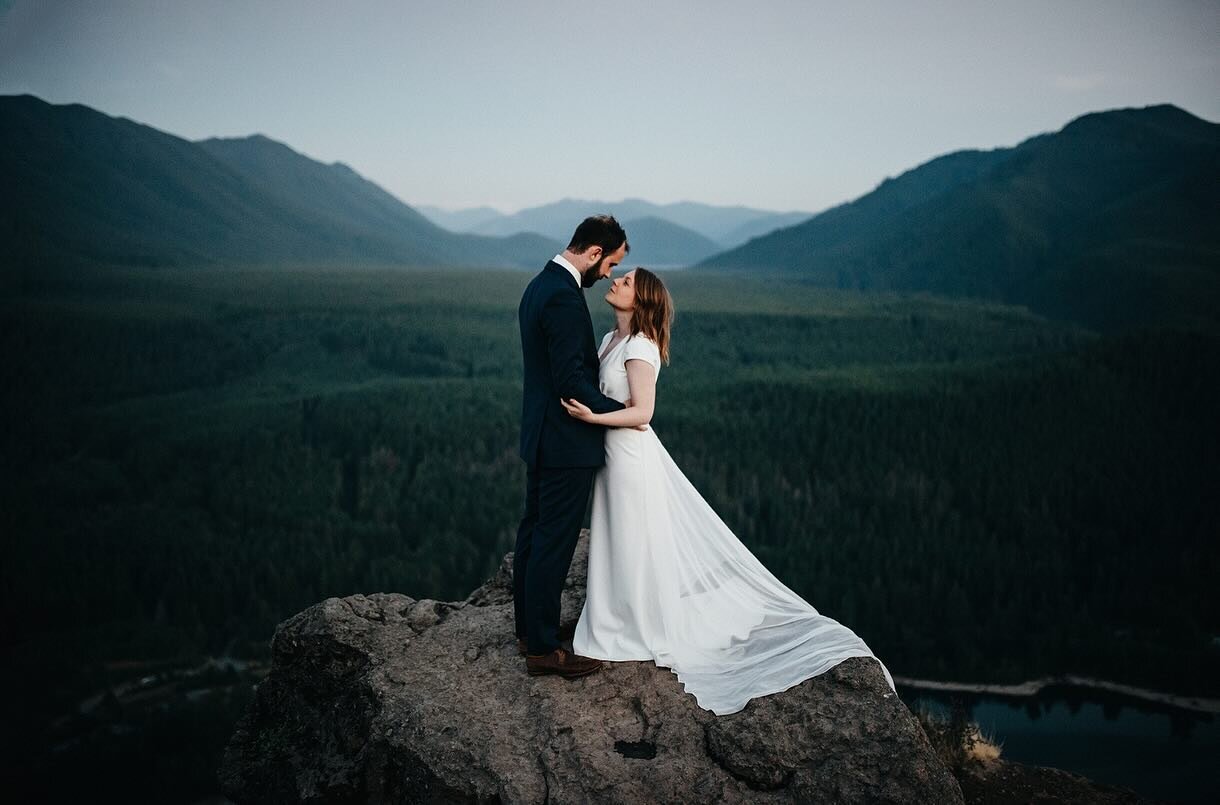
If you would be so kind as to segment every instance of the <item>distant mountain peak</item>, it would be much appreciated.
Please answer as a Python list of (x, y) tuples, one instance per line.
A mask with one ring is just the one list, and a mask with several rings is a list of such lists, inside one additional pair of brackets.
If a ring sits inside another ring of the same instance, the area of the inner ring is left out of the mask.
[(1194, 137), (1220, 124), (1205, 120), (1173, 104), (1164, 103), (1140, 107), (1125, 107), (1087, 113), (1072, 120), (1061, 129), (1059, 133), (1071, 135), (1104, 136), (1103, 132), (1119, 128), (1155, 128), (1165, 133), (1172, 133), (1178, 136)]
[(258, 147), (282, 149), (294, 153), (299, 153), (283, 142), (272, 138), (262, 133), (253, 133), (248, 135), (218, 136), (201, 139), (194, 142), (202, 144), (212, 143), (233, 144), (246, 144)]

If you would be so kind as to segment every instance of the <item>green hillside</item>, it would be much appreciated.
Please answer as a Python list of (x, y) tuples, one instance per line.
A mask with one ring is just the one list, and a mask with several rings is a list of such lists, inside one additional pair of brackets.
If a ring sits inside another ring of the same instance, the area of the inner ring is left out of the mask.
[(194, 143), (123, 118), (114, 118), (78, 104), (59, 106), (26, 95), (0, 97), (0, 183), (20, 190), (0, 195), (0, 230), (5, 233), (6, 268), (36, 271), (49, 263), (126, 265), (271, 264), (519, 265), (533, 267), (555, 251), (556, 245), (537, 235), (496, 238), (453, 234), (437, 226), (344, 165), (322, 165), (262, 136)]
[(1035, 311), (1109, 330), (1153, 322), (1214, 323), (1220, 307), (1220, 135), (1220, 127), (1168, 104), (1085, 114), (1057, 132), (1035, 136), (1010, 149), (958, 152), (935, 159), (883, 184), (861, 198), (704, 261), (703, 268), (785, 273), (818, 286), (867, 290), (914, 290), (1027, 305)]

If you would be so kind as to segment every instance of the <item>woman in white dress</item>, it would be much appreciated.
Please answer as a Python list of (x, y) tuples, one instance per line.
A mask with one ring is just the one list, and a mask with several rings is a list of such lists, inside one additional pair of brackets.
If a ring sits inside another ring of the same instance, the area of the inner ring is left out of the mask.
[(601, 340), (599, 379), (602, 393), (631, 405), (624, 410), (598, 415), (576, 400), (562, 401), (569, 415), (606, 426), (606, 463), (594, 479), (586, 601), (572, 640), (575, 654), (611, 661), (651, 661), (674, 672), (701, 707), (720, 715), (738, 712), (753, 698), (779, 692), (826, 671), (848, 657), (874, 657), (892, 690), (895, 684), (888, 670), (857, 635), (834, 619), (823, 615), (772, 575), (735, 536), (679, 470), (651, 428), (636, 429), (652, 420), (656, 381), (662, 362), (667, 363), (673, 306), (667, 290), (656, 275), (641, 267), (614, 280), (605, 298), (616, 313), (616, 327)]

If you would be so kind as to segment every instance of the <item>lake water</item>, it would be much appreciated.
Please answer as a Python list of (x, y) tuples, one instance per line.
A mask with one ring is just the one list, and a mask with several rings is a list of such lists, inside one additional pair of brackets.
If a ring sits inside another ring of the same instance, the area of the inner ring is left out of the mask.
[(954, 694), (898, 687), (903, 701), (914, 710), (920, 703), (947, 715), (952, 696), (959, 697), (984, 734), (1002, 746), (1002, 758), (1030, 765), (1048, 766), (1075, 772), (1100, 782), (1126, 787), (1149, 797), (1172, 802), (1220, 803), (1220, 719), (1213, 715), (1158, 705), (1096, 689), (1067, 686), (1047, 687), (1033, 697), (1017, 698), (985, 694)]

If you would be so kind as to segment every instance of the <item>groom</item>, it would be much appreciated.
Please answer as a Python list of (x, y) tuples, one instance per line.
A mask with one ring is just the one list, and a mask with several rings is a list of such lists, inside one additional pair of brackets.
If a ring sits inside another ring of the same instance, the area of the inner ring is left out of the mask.
[(513, 566), (513, 580), (516, 634), (530, 675), (551, 674), (572, 678), (599, 671), (602, 661), (573, 654), (560, 645), (560, 597), (576, 545), (596, 471), (604, 462), (604, 428), (568, 416), (559, 399), (576, 398), (598, 413), (623, 409), (625, 405), (600, 393), (598, 383), (599, 361), (589, 312), (582, 290), (609, 276), (629, 250), (624, 230), (611, 215), (587, 217), (576, 229), (566, 249), (554, 257), (526, 287), (518, 309), (524, 372), (520, 454), (527, 465), (527, 484), (523, 516), (517, 534)]

